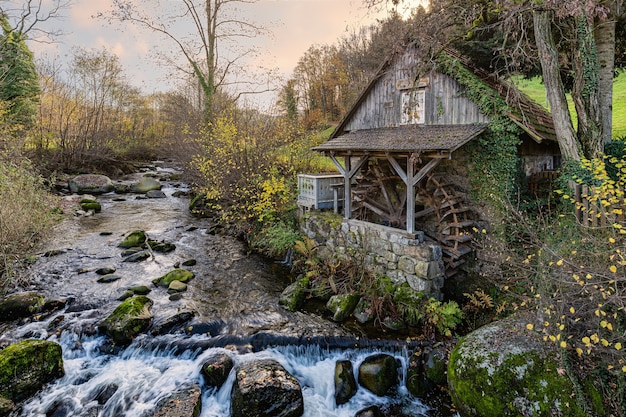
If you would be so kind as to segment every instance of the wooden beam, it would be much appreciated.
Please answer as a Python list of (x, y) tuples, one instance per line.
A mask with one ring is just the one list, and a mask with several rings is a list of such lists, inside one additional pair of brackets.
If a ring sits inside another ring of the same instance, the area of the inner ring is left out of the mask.
[(345, 176), (345, 170), (344, 168), (335, 157), (334, 153), (332, 153), (328, 156), (335, 165), (341, 174)]
[(432, 160), (428, 162), (425, 166), (421, 168), (419, 172), (411, 178), (411, 182), (413, 187), (415, 187), (419, 181), (420, 181), (438, 165), (441, 161), (441, 159), (432, 159)]
[(408, 185), (408, 180), (406, 172), (404, 170), (399, 164), (396, 159), (391, 156), (392, 155), (386, 155), (387, 159), (397, 173), (405, 184), (406, 185)]
[(413, 179), (415, 175), (414, 173), (415, 169), (415, 163), (418, 157), (418, 154), (412, 154), (411, 157), (407, 158), (407, 166), (406, 175), (407, 179), (406, 184), (406, 202), (407, 206), (406, 213), (406, 229), (408, 233), (415, 234), (415, 187)]

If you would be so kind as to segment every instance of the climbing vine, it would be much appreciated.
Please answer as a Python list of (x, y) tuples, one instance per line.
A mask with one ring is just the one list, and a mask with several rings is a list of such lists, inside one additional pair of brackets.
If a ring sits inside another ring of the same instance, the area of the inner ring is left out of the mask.
[(518, 164), (517, 147), (520, 143), (519, 135), (521, 134), (520, 128), (509, 119), (510, 108), (502, 97), (470, 71), (457, 60), (444, 53), (438, 57), (437, 62), (438, 69), (458, 81), (466, 89), (462, 94), (475, 103), (483, 114), (489, 117), (488, 129), (470, 146), (471, 158), (473, 162), (469, 167), (469, 174), (472, 196), (477, 201), (487, 203), (496, 208), (504, 209), (503, 202), (508, 200), (514, 188), (517, 168)]

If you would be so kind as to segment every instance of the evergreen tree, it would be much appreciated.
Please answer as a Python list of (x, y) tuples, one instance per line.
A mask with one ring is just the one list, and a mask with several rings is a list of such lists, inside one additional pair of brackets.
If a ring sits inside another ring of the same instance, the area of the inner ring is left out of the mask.
[(40, 92), (37, 72), (34, 62), (32, 53), (26, 44), (24, 34), (13, 29), (10, 25), (6, 14), (0, 12), (0, 25), (2, 29), (0, 36), (0, 101), (8, 103), (8, 111), (10, 120), (14, 123), (22, 126), (26, 126), (35, 122), (36, 108)]

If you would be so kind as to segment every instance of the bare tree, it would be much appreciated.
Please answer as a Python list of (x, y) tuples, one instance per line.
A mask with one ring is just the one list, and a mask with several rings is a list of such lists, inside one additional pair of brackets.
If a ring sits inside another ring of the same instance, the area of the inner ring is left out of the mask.
[[(257, 94), (271, 90), (267, 82), (258, 82), (245, 78), (232, 77), (233, 73), (239, 75), (244, 71), (241, 62), (255, 54), (254, 48), (241, 48), (241, 40), (251, 38), (269, 33), (266, 29), (243, 18), (238, 13), (237, 6), (255, 3), (259, 0), (183, 0), (174, 6), (151, 0), (114, 0), (114, 9), (109, 13), (99, 15), (103, 18), (130, 23), (159, 34), (176, 47), (177, 55), (161, 56), (177, 69), (194, 75), (202, 92), (205, 120), (211, 120), (216, 91), (229, 86), (238, 88), (233, 95), (235, 100), (245, 94)], [(181, 26), (193, 29), (193, 33), (179, 30)], [(178, 54), (183, 54), (185, 65), (181, 65)]]
[(20, 33), (28, 39), (32, 41), (48, 43), (53, 41), (63, 33), (59, 30), (47, 30), (42, 27), (44, 23), (62, 16), (62, 12), (71, 6), (73, 0), (54, 0), (45, 2), (41, 0), (3, 0), (0, 4), (0, 14), (5, 14), (11, 23), (13, 31)]

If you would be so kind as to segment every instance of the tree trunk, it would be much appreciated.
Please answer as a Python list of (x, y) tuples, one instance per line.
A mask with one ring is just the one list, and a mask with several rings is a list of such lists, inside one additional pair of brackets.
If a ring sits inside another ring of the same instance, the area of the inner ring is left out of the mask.
[(552, 11), (545, 9), (536, 9), (533, 14), (534, 29), (547, 96), (561, 153), (565, 159), (580, 160), (580, 152), (572, 122), (569, 112), (564, 88), (559, 71), (558, 53), (552, 33), (551, 22)]

